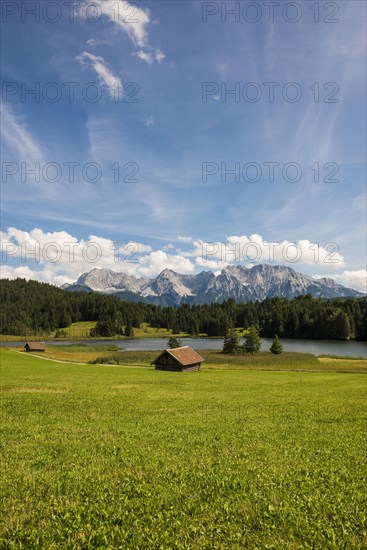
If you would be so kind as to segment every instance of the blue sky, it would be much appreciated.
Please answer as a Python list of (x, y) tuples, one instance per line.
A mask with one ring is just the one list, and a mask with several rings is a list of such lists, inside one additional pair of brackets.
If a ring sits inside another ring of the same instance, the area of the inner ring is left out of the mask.
[[(345, 285), (364, 290), (366, 278), (366, 79), (366, 6), (364, 2), (318, 2), (319, 23), (316, 19), (315, 2), (275, 2), (273, 23), (263, 2), (144, 1), (133, 4), (108, 0), (78, 1), (73, 15), (62, 2), (58, 12), (46, 1), (26, 3), (40, 10), (38, 21), (18, 1), (2, 2), (2, 211), (3, 277), (23, 276), (59, 284), (77, 279), (79, 274), (99, 266), (138, 275), (154, 276), (166, 267), (185, 273), (222, 269), (228, 263), (281, 263), (314, 276), (331, 276)], [(238, 7), (238, 19), (224, 11)], [(40, 180), (26, 171), (36, 167)], [(25, 94), (27, 89), (37, 89), (36, 95)], [(69, 171), (73, 162), (75, 171), (73, 181)]]

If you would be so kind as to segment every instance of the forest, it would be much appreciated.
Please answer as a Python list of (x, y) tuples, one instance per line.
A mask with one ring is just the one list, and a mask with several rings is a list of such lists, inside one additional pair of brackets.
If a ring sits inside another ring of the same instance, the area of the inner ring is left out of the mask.
[(245, 328), (254, 325), (258, 328), (262, 337), (272, 337), (276, 335), (285, 338), (318, 339), (330, 339), (345, 340), (351, 338), (359, 340), (367, 340), (367, 297), (359, 298), (341, 298), (329, 300), (314, 298), (310, 295), (300, 296), (290, 300), (278, 297), (268, 298), (261, 302), (236, 303), (233, 299), (220, 303), (193, 305), (184, 304), (178, 307), (167, 307), (139, 302), (123, 301), (115, 296), (98, 293), (76, 292), (69, 292), (48, 284), (22, 279), (10, 280), (2, 279), (0, 286), (0, 334), (23, 335), (30, 332), (46, 335), (58, 329), (67, 328), (72, 322), (87, 321), (97, 321), (96, 326), (91, 336), (112, 336), (124, 334), (126, 327), (138, 327), (143, 323), (147, 323), (154, 327), (171, 329), (174, 335), (183, 332), (192, 335), (224, 336), (230, 328)]

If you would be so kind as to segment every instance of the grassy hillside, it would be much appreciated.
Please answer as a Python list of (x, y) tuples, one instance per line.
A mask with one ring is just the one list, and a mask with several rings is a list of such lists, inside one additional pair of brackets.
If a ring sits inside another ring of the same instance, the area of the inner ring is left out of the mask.
[(366, 546), (366, 505), (365, 376), (357, 374), (275, 372), (261, 372), (241, 370), (208, 370), (190, 374), (158, 372), (151, 369), (64, 364), (1, 349), (2, 454), (0, 544), (2, 548), (74, 548), (175, 549), (312, 548), (362, 548)]
[[(108, 341), (116, 339), (124, 339), (124, 337), (120, 336), (104, 338), (100, 337), (94, 338), (90, 338), (89, 334), (91, 329), (95, 328), (97, 322), (93, 321), (71, 323), (73, 324), (61, 330), (64, 336), (56, 339), (61, 340), (78, 340), (91, 339), (106, 340)], [(169, 338), (172, 334), (172, 330), (168, 330), (163, 328), (153, 328), (147, 323), (142, 323), (140, 328), (134, 328), (134, 338)], [(22, 336), (6, 335), (0, 335), (0, 340), (5, 342), (16, 341), (24, 342), (28, 339), (44, 339), (51, 340), (56, 338), (57, 331), (56, 330), (50, 333), (38, 332), (39, 333), (28, 332)], [(182, 332), (174, 335), (179, 338), (189, 335), (186, 333)]]

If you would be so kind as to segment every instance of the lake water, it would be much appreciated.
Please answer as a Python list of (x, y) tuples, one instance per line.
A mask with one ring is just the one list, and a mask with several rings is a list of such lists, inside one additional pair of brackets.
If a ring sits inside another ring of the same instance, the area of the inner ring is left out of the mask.
[[(367, 345), (365, 342), (345, 341), (326, 341), (310, 340), (282, 339), (283, 351), (309, 353), (317, 355), (325, 354), (338, 356), (367, 357)], [(46, 345), (64, 345), (72, 343), (76, 344), (103, 345), (113, 344), (122, 348), (127, 351), (141, 351), (146, 350), (159, 351), (166, 348), (168, 340), (167, 338), (148, 338), (146, 339), (116, 340), (104, 340), (66, 341), (46, 341)], [(223, 339), (219, 338), (181, 338), (182, 345), (187, 345), (197, 350), (214, 349), (218, 350), (223, 348)], [(265, 351), (269, 350), (273, 339), (261, 338), (262, 345), (261, 349)], [(22, 342), (2, 342), (0, 345), (13, 347), (20, 346)]]

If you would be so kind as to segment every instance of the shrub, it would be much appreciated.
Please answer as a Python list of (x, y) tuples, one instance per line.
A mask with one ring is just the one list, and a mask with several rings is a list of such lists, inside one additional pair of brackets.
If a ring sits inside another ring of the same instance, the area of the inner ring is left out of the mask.
[(243, 348), (241, 351), (241, 347), (239, 343), (239, 337), (237, 333), (234, 329), (230, 329), (227, 333), (224, 340), (223, 351), (223, 353), (230, 354), (237, 354), (242, 351), (243, 353)]
[(253, 354), (259, 351), (261, 346), (261, 342), (258, 329), (254, 326), (252, 324), (246, 332), (244, 336), (244, 345), (243, 347), (245, 352)]
[(169, 338), (168, 343), (168, 347), (172, 349), (181, 347), (181, 341), (177, 338), (173, 336)]
[(105, 364), (118, 365), (123, 364), (123, 357), (121, 353), (116, 353), (116, 354), (105, 356), (101, 356), (89, 362), (92, 364)]

